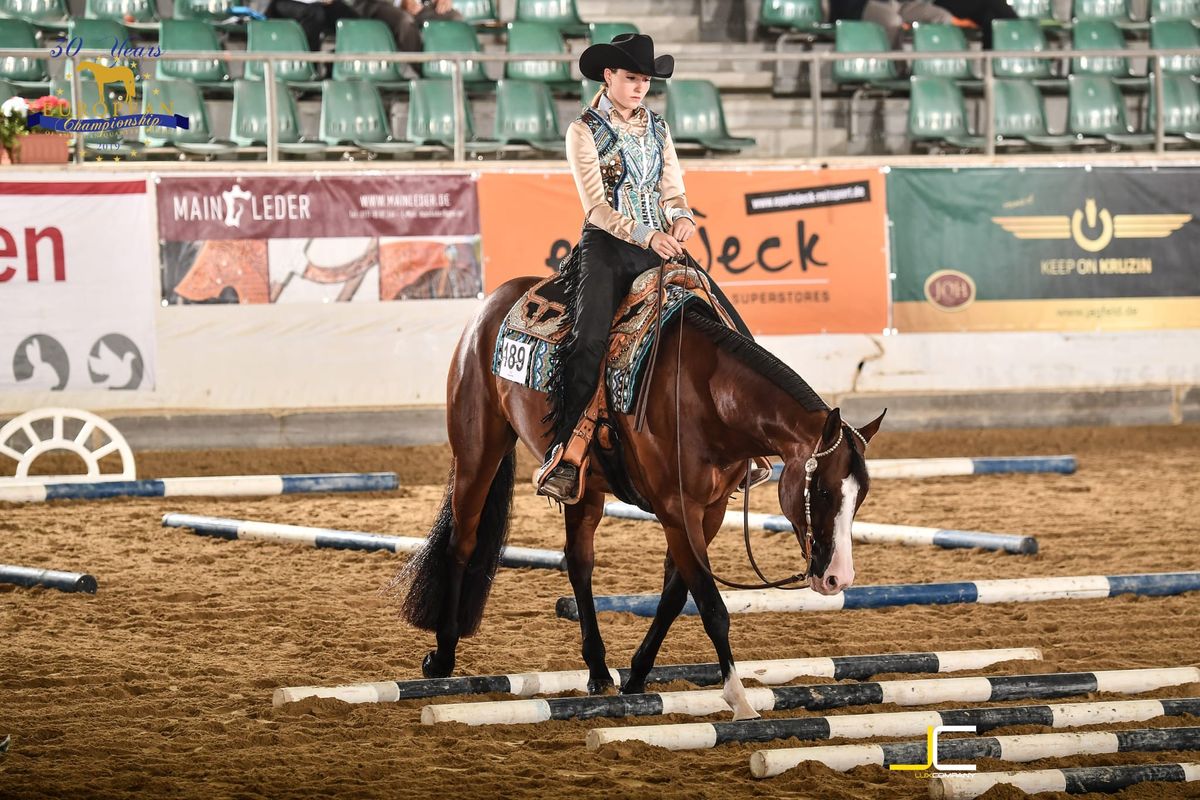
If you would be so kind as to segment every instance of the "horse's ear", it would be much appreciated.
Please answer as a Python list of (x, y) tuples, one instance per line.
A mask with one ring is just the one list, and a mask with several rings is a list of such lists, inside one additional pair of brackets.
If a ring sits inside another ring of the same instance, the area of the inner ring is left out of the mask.
[(865, 440), (869, 442), (879, 430), (887, 410), (886, 407), (883, 412), (875, 419), (868, 423), (859, 430)]
[(825, 422), (821, 439), (821, 449), (823, 450), (837, 440), (842, 428), (842, 420), (839, 408), (834, 408), (829, 413)]

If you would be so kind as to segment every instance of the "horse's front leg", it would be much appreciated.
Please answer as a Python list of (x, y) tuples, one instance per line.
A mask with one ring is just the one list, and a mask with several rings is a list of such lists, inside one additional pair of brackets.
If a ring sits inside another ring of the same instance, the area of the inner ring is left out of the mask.
[(603, 515), (604, 492), (587, 489), (580, 502), (565, 507), (566, 551), (569, 576), (578, 608), (582, 642), (582, 656), (589, 670), (588, 690), (590, 694), (606, 693), (614, 684), (613, 677), (606, 665), (606, 649), (599, 630), (593, 597), (592, 578), (594, 563), (594, 533)]
[(718, 504), (721, 514), (715, 513), (716, 506), (710, 507), (704, 515), (690, 514), (688, 525), (691, 535), (690, 539), (683, 527), (666, 527), (668, 546), (681, 578), (694, 599), (706, 631), (715, 649), (724, 684), (723, 697), (733, 711), (735, 720), (752, 719), (760, 716), (749, 701), (734, 662), (729, 641), (729, 614), (710, 571), (707, 554), (707, 545), (719, 527), (725, 506), (723, 502)]

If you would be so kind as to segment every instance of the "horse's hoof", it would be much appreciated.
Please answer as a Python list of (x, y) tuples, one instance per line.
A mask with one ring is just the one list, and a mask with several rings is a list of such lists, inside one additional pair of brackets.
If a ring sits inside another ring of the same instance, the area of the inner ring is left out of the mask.
[(632, 682), (634, 681), (627, 681), (621, 688), (620, 693), (624, 695), (637, 694), (645, 693), (645, 685), (644, 681)]
[(615, 690), (615, 685), (611, 678), (606, 678), (602, 679), (590, 679), (587, 684), (587, 690), (589, 695), (604, 695), (613, 694)]
[(438, 660), (436, 651), (430, 651), (422, 662), (422, 672), (425, 678), (433, 679), (446, 678), (452, 673), (454, 665), (452, 661), (448, 666), (440, 664)]

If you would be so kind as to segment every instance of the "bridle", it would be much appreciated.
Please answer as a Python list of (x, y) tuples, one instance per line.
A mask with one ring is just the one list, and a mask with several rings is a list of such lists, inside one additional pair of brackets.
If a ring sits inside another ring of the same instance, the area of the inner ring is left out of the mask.
[[(685, 506), (685, 494), (683, 485), (680, 387), (683, 341), (686, 326), (681, 312), (677, 352), (675, 382), (675, 414), (676, 464), (681, 517), (685, 536), (697, 564), (712, 579), (730, 588), (755, 590), (769, 588), (794, 590), (806, 588), (798, 584), (807, 582), (812, 575), (813, 529), (811, 515), (811, 485), (813, 477), (819, 466), (819, 460), (832, 454), (841, 445), (847, 429), (861, 442), (865, 451), (868, 441), (857, 429), (843, 422), (834, 443), (821, 452), (815, 449), (821, 445), (819, 437), (813, 452), (804, 464), (805, 474), (803, 493), (805, 514), (804, 530), (794, 532), (806, 561), (805, 570), (783, 579), (770, 580), (759, 567), (752, 551), (749, 524), (750, 479), (753, 460), (746, 460), (745, 487), (743, 494), (743, 536), (747, 557), (753, 570), (762, 583), (746, 584), (728, 580), (714, 573), (703, 556), (698, 552), (689, 527)], [(663, 258), (659, 266), (657, 329), (645, 385), (649, 384), (657, 354), (657, 343), (661, 340), (663, 323), (661, 309), (663, 292), (662, 279), (667, 259)], [(645, 408), (645, 394), (639, 401), (640, 412), (637, 416), (638, 430), (644, 418)], [(690, 258), (684, 258), (683, 263), (686, 275), (692, 269)]]

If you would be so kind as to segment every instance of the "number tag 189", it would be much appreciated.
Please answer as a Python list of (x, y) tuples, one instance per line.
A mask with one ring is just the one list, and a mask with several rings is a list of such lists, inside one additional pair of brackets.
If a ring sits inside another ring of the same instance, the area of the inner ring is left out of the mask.
[(501, 346), (499, 376), (508, 380), (526, 385), (528, 385), (528, 377), (531, 358), (532, 343), (523, 343), (510, 338), (505, 338)]

